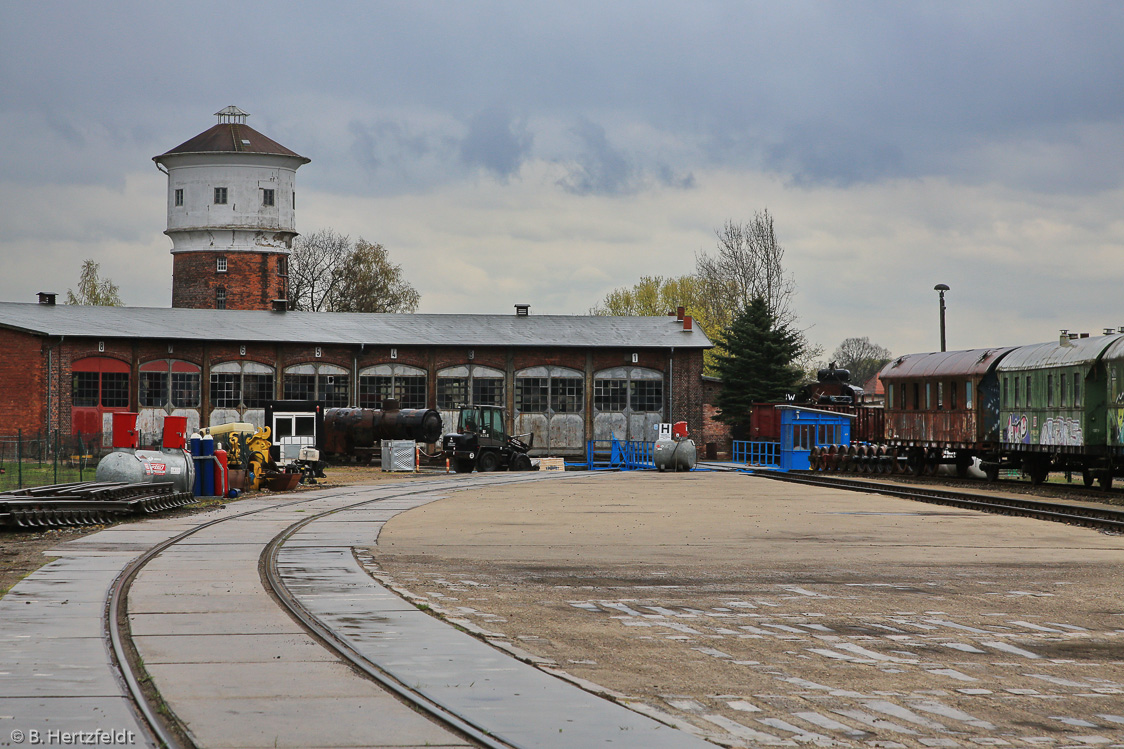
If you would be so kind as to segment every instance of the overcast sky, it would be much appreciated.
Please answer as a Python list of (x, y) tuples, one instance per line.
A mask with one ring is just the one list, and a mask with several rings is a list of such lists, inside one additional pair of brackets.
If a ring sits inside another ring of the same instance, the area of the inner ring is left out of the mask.
[(1047, 341), (1061, 328), (1093, 332), (1124, 323), (1118, 292), (1124, 280), (1124, 4), (1085, 2), (531, 2), (105, 3), (0, 1), (0, 300), (33, 302), (35, 291), (74, 288), (82, 259), (96, 259), (130, 306), (169, 306), (172, 244), (165, 235), (166, 180), (150, 159), (215, 124), (213, 113), (232, 103), (251, 113), (247, 124), (313, 161), (299, 170), (297, 228), (304, 233), (327, 227), (385, 245), (422, 296), (420, 311), (512, 313), (514, 303), (531, 303), (533, 313), (584, 314), (610, 291), (645, 276), (691, 273), (696, 253), (714, 251), (716, 227), (769, 209), (799, 289), (794, 307), (810, 338), (830, 351), (847, 336), (867, 336), (898, 354), (939, 349), (936, 283), (946, 283), (950, 349)]

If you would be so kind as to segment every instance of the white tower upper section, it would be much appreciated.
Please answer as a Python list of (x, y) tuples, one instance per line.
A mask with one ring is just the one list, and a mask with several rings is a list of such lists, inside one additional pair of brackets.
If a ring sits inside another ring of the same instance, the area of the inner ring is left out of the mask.
[(215, 126), (154, 159), (157, 165), (168, 174), (167, 233), (173, 243), (172, 253), (199, 252), (222, 252), (287, 253), (295, 236), (295, 173), (300, 166), (310, 161), (252, 129), (245, 122), (247, 113), (232, 105), (215, 114), (220, 120)]

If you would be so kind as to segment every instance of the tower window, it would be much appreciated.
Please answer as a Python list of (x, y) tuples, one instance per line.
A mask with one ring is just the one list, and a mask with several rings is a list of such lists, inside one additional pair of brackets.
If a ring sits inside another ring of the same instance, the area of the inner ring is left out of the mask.
[(295, 211), (295, 190), (292, 196), (292, 207)]
[(262, 202), (263, 206), (275, 206), (275, 189), (263, 189), (263, 193)]
[(174, 205), (178, 207), (182, 207), (184, 203), (184, 192), (182, 188), (174, 190)]
[(216, 187), (214, 190), (214, 203), (223, 205), (227, 204), (227, 187)]
[(287, 276), (287, 257), (278, 257), (278, 275), (283, 276)]
[(219, 273), (227, 273), (227, 259), (224, 257), (218, 257), (216, 271)]
[(225, 288), (221, 287), (216, 289), (216, 309), (226, 309), (226, 302), (227, 300)]

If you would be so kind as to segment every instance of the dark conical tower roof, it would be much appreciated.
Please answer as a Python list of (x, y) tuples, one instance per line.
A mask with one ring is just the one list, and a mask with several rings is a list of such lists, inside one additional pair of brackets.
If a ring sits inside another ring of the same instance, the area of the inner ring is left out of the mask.
[(230, 106), (215, 114), (221, 121), (209, 129), (197, 135), (154, 159), (158, 160), (165, 156), (176, 154), (199, 153), (234, 153), (239, 152), (281, 155), (301, 159), (305, 164), (311, 160), (300, 155), (262, 134), (245, 124), (246, 113), (236, 107)]

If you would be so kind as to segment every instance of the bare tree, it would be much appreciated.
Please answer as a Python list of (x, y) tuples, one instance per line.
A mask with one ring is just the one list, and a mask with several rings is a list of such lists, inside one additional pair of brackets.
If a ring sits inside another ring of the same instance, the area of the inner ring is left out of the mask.
[(386, 249), (381, 244), (370, 244), (360, 238), (351, 254), (349, 254), (340, 267), (340, 280), (334, 287), (329, 304), (330, 310), (340, 312), (415, 312), (420, 299), (419, 293), (402, 277), (401, 266), (393, 264)]
[(861, 386), (872, 377), (880, 371), (882, 367), (892, 359), (893, 355), (890, 350), (873, 342), (867, 337), (852, 337), (844, 340), (834, 351), (831, 358), (838, 366), (850, 370), (852, 383)]
[(755, 213), (752, 220), (743, 224), (728, 219), (722, 229), (717, 231), (717, 255), (702, 253), (696, 256), (696, 274), (703, 288), (703, 297), (711, 308), (708, 317), (726, 327), (739, 312), (753, 299), (759, 297), (766, 302), (770, 314), (780, 325), (791, 326), (797, 318), (790, 305), (796, 288), (793, 276), (785, 271), (783, 264), (784, 251), (777, 240), (772, 215), (765, 210)]
[(352, 251), (350, 238), (331, 229), (323, 229), (300, 237), (294, 242), (288, 265), (288, 296), (291, 309), (307, 311), (326, 311), (335, 289), (341, 280), (340, 269)]
[(74, 305), (107, 306), (124, 306), (119, 294), (119, 287), (109, 279), (99, 279), (99, 272), (100, 265), (91, 259), (83, 261), (77, 292), (67, 289), (67, 304)]
[(388, 252), (382, 245), (369, 243), (361, 238), (353, 243), (350, 238), (331, 229), (322, 229), (300, 238), (295, 243), (289, 260), (289, 304), (294, 310), (346, 312), (412, 312), (416, 310), (420, 299), (418, 292), (402, 277), (401, 266), (392, 263)]

